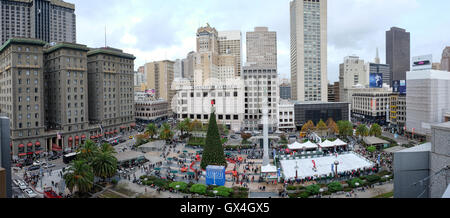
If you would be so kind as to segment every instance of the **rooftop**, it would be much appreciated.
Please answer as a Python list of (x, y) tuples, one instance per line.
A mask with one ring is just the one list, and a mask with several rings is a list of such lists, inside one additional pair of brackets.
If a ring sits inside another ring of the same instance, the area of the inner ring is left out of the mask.
[(116, 154), (115, 155), (116, 159), (117, 157), (118, 162), (128, 161), (130, 160), (137, 159), (143, 157), (145, 158), (144, 154), (140, 152), (132, 151), (126, 151), (128, 152), (123, 152)]
[(371, 137), (366, 137), (364, 138), (364, 142), (369, 145), (375, 145), (384, 144), (388, 144), (390, 143), (386, 141), (376, 137), (370, 136)]
[(0, 48), (0, 52), (3, 52), (4, 49), (8, 47), (12, 44), (23, 44), (34, 45), (38, 45), (43, 46), (47, 44), (47, 43), (43, 41), (38, 39), (28, 38), (11, 38), (3, 44)]
[(420, 145), (410, 148), (399, 151), (397, 152), (405, 153), (414, 152), (418, 152), (431, 151), (432, 144), (430, 143), (426, 143), (421, 145)]

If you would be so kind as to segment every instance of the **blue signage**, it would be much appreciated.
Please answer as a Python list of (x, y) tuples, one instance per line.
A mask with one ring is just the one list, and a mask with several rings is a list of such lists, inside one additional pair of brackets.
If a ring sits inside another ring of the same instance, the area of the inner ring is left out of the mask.
[(374, 73), (370, 74), (370, 88), (383, 88), (383, 78), (381, 73)]
[(207, 166), (206, 171), (206, 185), (209, 185), (224, 186), (226, 181), (225, 175), (226, 177), (225, 171), (225, 167), (223, 166)]
[(393, 81), (393, 92), (399, 93), (402, 94), (406, 94), (406, 81), (404, 80), (396, 80), (398, 81)]

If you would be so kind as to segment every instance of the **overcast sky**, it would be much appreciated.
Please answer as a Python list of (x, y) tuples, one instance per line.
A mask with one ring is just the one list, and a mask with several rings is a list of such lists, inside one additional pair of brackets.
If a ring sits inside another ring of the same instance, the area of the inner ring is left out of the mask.
[[(282, 78), (290, 78), (290, 37), (289, 0), (106, 0), (65, 0), (76, 4), (77, 26), (77, 42), (92, 47), (99, 47), (104, 46), (104, 38), (105, 24), (107, 28), (107, 46), (123, 49), (125, 52), (134, 54), (137, 58), (135, 62), (136, 69), (146, 62), (168, 59), (172, 60), (185, 58), (188, 52), (196, 50), (195, 34), (198, 27), (208, 23), (219, 31), (232, 30), (240, 30), (243, 34), (243, 49), (245, 53), (245, 33), (253, 30), (255, 26), (267, 26), (270, 30), (277, 31), (278, 41), (278, 68)], [(377, 46), (380, 50), (380, 58), (385, 64), (385, 32), (393, 26), (404, 28), (411, 33), (411, 56), (433, 54), (434, 62), (439, 62), (442, 52), (446, 45), (450, 45), (450, 15), (448, 10), (450, 6), (450, 1), (446, 0), (328, 0), (328, 77), (330, 82), (338, 81), (339, 64), (343, 61), (344, 57), (350, 55), (357, 55), (367, 61), (372, 61), (375, 57)], [(242, 55), (245, 63), (245, 54)]]

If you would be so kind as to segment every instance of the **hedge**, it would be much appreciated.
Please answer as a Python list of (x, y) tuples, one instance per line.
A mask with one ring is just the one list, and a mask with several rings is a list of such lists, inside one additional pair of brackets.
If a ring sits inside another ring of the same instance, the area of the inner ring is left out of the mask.
[(341, 183), (337, 182), (333, 182), (329, 184), (328, 185), (328, 191), (332, 193), (339, 192), (337, 191), (342, 191), (343, 189), (343, 187)]
[[(173, 182), (168, 186), (171, 188), (175, 190), (182, 191), (186, 190), (186, 189), (188, 185), (184, 182)], [(178, 188), (176, 187), (179, 186)]]
[(202, 184), (195, 184), (193, 185), (192, 185), (189, 191), (193, 193), (199, 194), (202, 195), (206, 194), (207, 186)]
[(306, 187), (306, 193), (307, 191), (309, 195), (316, 195), (320, 193), (320, 186), (318, 185), (311, 185)]
[(225, 197), (229, 197), (230, 195), (233, 191), (233, 189), (222, 186), (218, 187), (217, 187), (213, 189), (213, 191), (217, 191), (217, 195), (220, 196)]

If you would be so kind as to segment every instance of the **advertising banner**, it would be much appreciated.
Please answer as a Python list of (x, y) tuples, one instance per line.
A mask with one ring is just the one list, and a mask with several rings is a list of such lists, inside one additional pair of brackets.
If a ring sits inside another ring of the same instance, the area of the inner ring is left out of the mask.
[(393, 89), (393, 93), (394, 92), (402, 94), (406, 94), (406, 80), (396, 80), (398, 81), (393, 81), (393, 86), (392, 84)]
[(223, 186), (225, 185), (225, 180), (226, 182), (225, 175), (225, 167), (223, 166), (207, 166), (206, 173), (206, 185), (210, 185)]
[(370, 74), (370, 88), (383, 88), (383, 78), (381, 73), (374, 73)]

